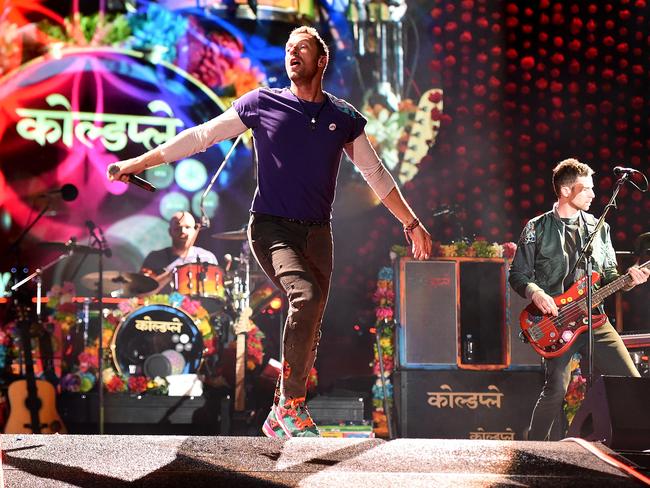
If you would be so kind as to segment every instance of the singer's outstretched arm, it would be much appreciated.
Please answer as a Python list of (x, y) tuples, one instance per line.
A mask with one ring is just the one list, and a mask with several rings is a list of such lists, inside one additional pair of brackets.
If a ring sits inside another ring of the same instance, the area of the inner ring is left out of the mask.
[[(248, 130), (233, 108), (229, 108), (222, 114), (203, 124), (184, 130), (165, 143), (139, 156), (111, 164), (107, 170), (107, 176), (109, 180), (114, 181), (118, 180), (127, 183), (129, 174), (137, 174), (149, 168), (179, 160), (203, 151), (218, 142), (235, 137)], [(118, 166), (119, 171), (115, 171), (114, 166)]]

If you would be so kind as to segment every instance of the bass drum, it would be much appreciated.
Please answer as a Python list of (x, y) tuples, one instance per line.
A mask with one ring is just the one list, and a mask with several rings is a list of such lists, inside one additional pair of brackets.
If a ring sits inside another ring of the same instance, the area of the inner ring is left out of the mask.
[(172, 374), (196, 373), (201, 364), (204, 348), (203, 338), (197, 326), (187, 313), (177, 308), (162, 304), (154, 304), (141, 307), (126, 316), (114, 332), (110, 347), (116, 368), (121, 374), (134, 375), (144, 375), (151, 378), (158, 376), (163, 377)]

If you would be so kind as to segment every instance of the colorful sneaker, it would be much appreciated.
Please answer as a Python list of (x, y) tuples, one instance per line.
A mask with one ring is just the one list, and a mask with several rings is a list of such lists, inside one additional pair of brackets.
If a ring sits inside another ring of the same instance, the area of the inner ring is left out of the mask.
[(287, 400), (283, 405), (277, 405), (275, 414), (277, 421), (280, 425), (288, 437), (320, 437), (320, 433), (311, 416), (306, 406), (304, 397)]
[(270, 438), (282, 438), (287, 437), (282, 427), (277, 420), (276, 413), (276, 405), (272, 405), (270, 412), (267, 417), (262, 427), (262, 431), (264, 435)]

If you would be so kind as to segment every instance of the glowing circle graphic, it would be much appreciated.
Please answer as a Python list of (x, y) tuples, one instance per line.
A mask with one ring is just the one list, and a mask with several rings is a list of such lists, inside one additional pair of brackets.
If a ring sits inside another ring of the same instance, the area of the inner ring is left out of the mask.
[(203, 187), (207, 181), (207, 172), (204, 164), (196, 159), (188, 158), (178, 163), (175, 168), (175, 176), (176, 182), (182, 189), (190, 192), (198, 190)]
[(174, 214), (175, 213), (181, 211), (188, 211), (190, 207), (189, 198), (180, 192), (174, 191), (168, 193), (163, 196), (160, 202), (160, 213), (163, 218), (169, 221)]

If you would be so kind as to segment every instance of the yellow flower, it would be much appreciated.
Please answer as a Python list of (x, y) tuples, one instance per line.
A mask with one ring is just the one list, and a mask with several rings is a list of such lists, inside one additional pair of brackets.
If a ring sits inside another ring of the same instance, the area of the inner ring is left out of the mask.
[(202, 335), (206, 335), (210, 333), (211, 331), (211, 326), (208, 320), (204, 319), (199, 321), (198, 325), (199, 331), (200, 331)]

